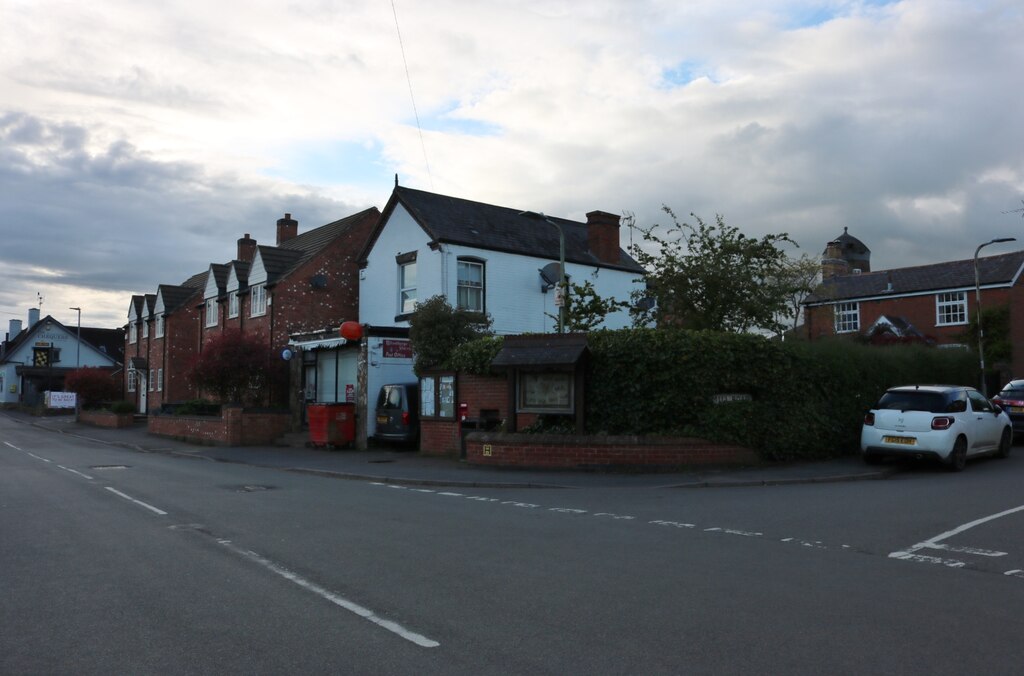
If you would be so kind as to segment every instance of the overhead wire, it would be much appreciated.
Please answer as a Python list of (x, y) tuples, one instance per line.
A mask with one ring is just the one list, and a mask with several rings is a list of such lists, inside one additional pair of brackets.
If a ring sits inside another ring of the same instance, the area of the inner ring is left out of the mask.
[(395, 0), (391, 0), (395, 23), (397, 33), (411, 99), (414, 115), (423, 153), (424, 161), (432, 191), (434, 188), (425, 142), (416, 104), (407, 60), (397, 15), (397, 10), (395, 4)]

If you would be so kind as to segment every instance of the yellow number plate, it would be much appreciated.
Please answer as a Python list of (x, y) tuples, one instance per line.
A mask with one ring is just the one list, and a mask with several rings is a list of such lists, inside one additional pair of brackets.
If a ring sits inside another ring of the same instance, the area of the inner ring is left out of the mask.
[(883, 442), (888, 443), (903, 445), (916, 445), (916, 438), (911, 437), (893, 436), (883, 436)]
[(377, 416), (377, 423), (380, 424), (386, 424), (388, 421), (388, 417), (386, 416)]

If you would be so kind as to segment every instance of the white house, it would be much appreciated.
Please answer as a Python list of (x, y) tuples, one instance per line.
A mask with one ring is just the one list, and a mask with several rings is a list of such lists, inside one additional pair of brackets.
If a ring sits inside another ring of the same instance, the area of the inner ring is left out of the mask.
[[(565, 274), (571, 283), (580, 285), (589, 280), (600, 297), (628, 301), (632, 291), (645, 288), (644, 271), (619, 245), (619, 216), (601, 211), (589, 212), (584, 223), (396, 186), (361, 257), (359, 322), (371, 328), (388, 327), (407, 329), (418, 302), (442, 294), (454, 308), (490, 314), (496, 334), (544, 333), (557, 331), (556, 282), (560, 256), (560, 231), (564, 236)], [(377, 346), (371, 339), (369, 367), (367, 375), (368, 403), (372, 408), (378, 387), (397, 378), (393, 363), (386, 376), (374, 369), (372, 355)], [(603, 326), (612, 329), (630, 326), (630, 315), (624, 310), (606, 316)], [(414, 381), (410, 359), (406, 360), (405, 381)], [(369, 434), (373, 434), (374, 416), (368, 410)]]
[(119, 368), (123, 360), (124, 332), (120, 329), (104, 329), (89, 327), (66, 326), (49, 316), (40, 319), (40, 310), (33, 308), (28, 311), (28, 326), (23, 329), (20, 320), (11, 320), (8, 335), (0, 353), (0, 404), (13, 405), (17, 404), (32, 405), (38, 404), (45, 390), (63, 391), (65, 374), (79, 367), (101, 367), (111, 369)]

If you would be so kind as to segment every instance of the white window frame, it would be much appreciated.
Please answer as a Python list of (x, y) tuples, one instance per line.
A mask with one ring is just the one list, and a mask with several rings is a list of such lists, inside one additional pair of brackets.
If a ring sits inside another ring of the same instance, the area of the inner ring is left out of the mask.
[(158, 314), (155, 318), (155, 338), (163, 338), (165, 330), (165, 320), (163, 314)]
[(834, 329), (836, 334), (857, 332), (860, 328), (859, 306), (859, 302), (841, 302), (834, 305)]
[(128, 369), (128, 379), (127, 388), (128, 392), (136, 392), (137, 386), (137, 373), (135, 369)]
[[(458, 259), (457, 264), (457, 280), (456, 303), (457, 309), (481, 313), (485, 311), (485, 263), (479, 260), (465, 259)], [(463, 269), (479, 269), (479, 282), (474, 281), (463, 277)], [(463, 302), (464, 292), (468, 299), (476, 294), (478, 303), (474, 306)]]
[(228, 314), (229, 318), (237, 318), (239, 315), (240, 307), (238, 291), (231, 291), (229, 294), (229, 301), (228, 303), (229, 307)]
[(265, 284), (260, 284), (252, 287), (250, 294), (250, 317), (262, 316), (266, 314), (267, 302), (267, 294)]
[(129, 322), (129, 344), (136, 344), (138, 335), (137, 330), (137, 325), (135, 321)]
[(945, 292), (936, 294), (935, 298), (936, 304), (936, 326), (966, 325), (968, 321), (967, 292), (960, 291), (958, 292)]
[[(398, 302), (400, 314), (408, 314), (414, 312), (417, 302), (417, 298), (416, 294), (417, 290), (417, 261), (413, 260), (399, 265), (399, 295)], [(412, 283), (408, 284), (407, 273), (410, 269), (412, 273)]]
[(155, 384), (154, 371), (151, 367), (149, 370), (148, 384), (148, 388), (150, 392), (154, 391)]
[(205, 326), (208, 328), (217, 326), (218, 323), (217, 298), (208, 298), (205, 303)]
[(156, 391), (162, 392), (163, 388), (163, 384), (164, 372), (163, 368), (157, 368), (157, 376)]

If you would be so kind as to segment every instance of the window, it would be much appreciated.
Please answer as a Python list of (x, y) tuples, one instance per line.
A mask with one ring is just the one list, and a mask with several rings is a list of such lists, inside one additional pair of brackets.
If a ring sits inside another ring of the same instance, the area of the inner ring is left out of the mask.
[(420, 380), (420, 417), (435, 417), (451, 419), (456, 418), (455, 389), (455, 375), (439, 375), (437, 376), (426, 376)]
[(239, 316), (239, 299), (237, 290), (229, 293), (229, 310), (228, 315), (231, 319)]
[(254, 317), (266, 314), (267, 300), (265, 283), (252, 287), (250, 305), (250, 316)]
[(129, 369), (127, 373), (128, 373), (128, 379), (127, 388), (129, 392), (136, 392), (137, 372), (133, 369)]
[(517, 411), (524, 412), (551, 413), (574, 413), (574, 378), (572, 372), (527, 372), (519, 371), (518, 376), (518, 392)]
[(205, 327), (211, 327), (216, 326), (218, 322), (217, 311), (217, 298), (210, 298), (206, 300), (205, 313)]
[(457, 308), (473, 312), (484, 312), (484, 263), (479, 261), (460, 259), (458, 263)]
[(936, 295), (936, 326), (951, 325), (962, 325), (967, 323), (967, 307), (966, 292), (956, 292), (940, 293)]
[(845, 333), (854, 332), (859, 330), (859, 304), (856, 302), (849, 302), (845, 303), (838, 303), (835, 307), (835, 333)]
[(156, 387), (157, 391), (162, 392), (163, 388), (163, 379), (164, 375), (163, 372), (163, 368), (159, 368), (157, 371), (157, 382)]
[(165, 320), (163, 314), (157, 314), (155, 321), (155, 337), (160, 338), (164, 337), (164, 329), (165, 331), (164, 322)]
[(154, 377), (154, 369), (149, 369), (148, 385), (149, 391), (153, 391), (155, 386)]
[(129, 344), (137, 344), (137, 325), (133, 320), (129, 325)]
[(141, 337), (144, 338), (148, 338), (149, 334), (149, 328), (148, 323), (145, 323), (141, 324), (142, 329), (141, 332)]
[(400, 273), (400, 314), (411, 313), (415, 311), (417, 297), (416, 296), (416, 260), (407, 263), (401, 264), (399, 269)]

